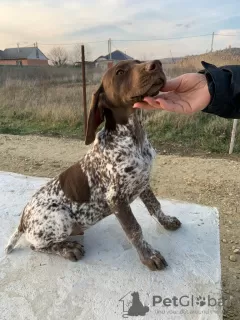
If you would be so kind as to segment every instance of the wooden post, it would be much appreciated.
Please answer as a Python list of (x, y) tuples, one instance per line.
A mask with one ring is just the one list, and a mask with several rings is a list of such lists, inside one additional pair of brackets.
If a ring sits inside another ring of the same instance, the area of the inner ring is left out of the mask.
[(213, 31), (212, 35), (211, 48), (211, 52), (213, 52), (213, 48), (214, 40), (215, 33)]
[(109, 59), (112, 60), (112, 50), (111, 45), (112, 47), (111, 39), (110, 37), (109, 42)]
[(234, 147), (235, 142), (236, 132), (237, 127), (238, 119), (234, 119), (233, 122), (233, 126), (231, 135), (231, 139), (229, 151), (229, 154), (232, 154)]
[(83, 100), (84, 118), (84, 136), (86, 136), (87, 122), (87, 109), (86, 92), (86, 84), (85, 67), (85, 54), (84, 45), (81, 45), (82, 64), (82, 82), (83, 96)]

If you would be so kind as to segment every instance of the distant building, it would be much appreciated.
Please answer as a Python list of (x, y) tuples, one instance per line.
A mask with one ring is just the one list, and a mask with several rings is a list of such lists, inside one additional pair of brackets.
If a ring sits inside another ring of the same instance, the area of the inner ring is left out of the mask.
[(22, 47), (18, 48), (8, 48), (4, 50), (5, 51), (0, 50), (0, 65), (10, 65), (31, 66), (44, 66), (48, 65), (48, 59), (38, 47)]
[[(85, 65), (86, 69), (94, 69), (95, 67), (95, 63), (91, 61), (85, 61)], [(82, 67), (82, 63), (81, 61), (77, 61), (73, 64), (76, 68), (77, 67), (81, 68)]]
[(100, 67), (101, 69), (106, 70), (117, 63), (123, 60), (131, 60), (135, 59), (131, 57), (119, 50), (116, 50), (112, 52), (110, 57), (110, 54), (104, 56), (100, 56), (94, 61), (96, 66), (96, 67)]

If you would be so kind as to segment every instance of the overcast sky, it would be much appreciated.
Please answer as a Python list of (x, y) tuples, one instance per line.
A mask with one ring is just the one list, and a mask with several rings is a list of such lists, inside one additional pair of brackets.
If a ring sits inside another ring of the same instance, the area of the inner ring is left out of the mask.
[[(100, 55), (108, 54), (107, 39), (112, 37), (113, 41), (112, 50), (119, 49), (136, 58), (143, 59), (170, 57), (170, 55), (177, 56), (206, 52), (211, 46), (211, 36), (206, 37), (143, 42), (123, 41), (118, 40), (165, 39), (210, 34), (214, 31), (219, 34), (232, 36), (215, 36), (214, 49), (221, 49), (230, 45), (240, 47), (240, 0), (202, 0), (198, 2), (193, 0), (112, 0), (90, 0), (84, 1), (76, 0), (0, 0), (0, 50), (9, 47), (16, 47), (17, 41), (22, 46), (29, 46), (37, 41), (40, 48), (46, 55), (54, 44), (69, 44), (80, 42), (103, 41), (103, 42), (89, 44), (93, 59)], [(74, 45), (67, 45), (66, 49), (71, 50)], [(48, 46), (44, 44), (53, 44)]]

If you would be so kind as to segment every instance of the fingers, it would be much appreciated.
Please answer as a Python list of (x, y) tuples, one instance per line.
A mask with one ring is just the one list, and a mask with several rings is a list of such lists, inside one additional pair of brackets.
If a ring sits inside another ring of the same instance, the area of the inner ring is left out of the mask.
[[(146, 110), (163, 109), (170, 111), (168, 108), (169, 108), (168, 104), (163, 98), (168, 96), (168, 92), (175, 91), (180, 87), (182, 82), (183, 76), (179, 76), (179, 77), (169, 80), (161, 90), (162, 94), (160, 92), (160, 95), (153, 98), (151, 97), (146, 97), (145, 96), (144, 101), (135, 103), (133, 107), (134, 108), (141, 108)], [(172, 110), (173, 106), (171, 106)]]
[(146, 110), (155, 110), (159, 109), (164, 110), (172, 111), (173, 106), (171, 106), (171, 100), (170, 102), (158, 97), (153, 98), (151, 97), (145, 97), (143, 102), (139, 102), (134, 104), (133, 108), (142, 108)]
[(152, 98), (148, 97), (149, 98), (144, 98), (144, 101), (142, 102), (138, 102), (134, 104), (133, 108), (139, 108), (147, 110), (150, 110), (161, 109), (161, 105)]
[(166, 111), (178, 113), (186, 113), (182, 104), (174, 102), (175, 101), (160, 99), (160, 98), (156, 100), (160, 103), (161, 106), (161, 109)]
[(133, 108), (142, 108), (146, 110), (163, 110), (171, 112), (182, 113), (189, 114), (187, 113), (192, 113), (191, 107), (190, 104), (185, 101), (181, 100), (178, 96), (171, 92), (167, 92), (169, 93), (164, 93), (158, 96), (153, 98), (151, 97), (145, 97), (143, 102), (139, 102), (134, 104)]
[(156, 98), (146, 97), (145, 99), (144, 97), (144, 102), (136, 103), (134, 106), (134, 108), (143, 108), (147, 110), (155, 110), (159, 109), (164, 110), (171, 112), (182, 113), (188, 113), (184, 108), (184, 107), (182, 104), (172, 100), (168, 100), (161, 98)]

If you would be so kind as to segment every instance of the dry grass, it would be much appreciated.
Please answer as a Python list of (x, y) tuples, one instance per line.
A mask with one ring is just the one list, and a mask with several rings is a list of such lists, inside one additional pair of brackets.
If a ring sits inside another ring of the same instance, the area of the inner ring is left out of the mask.
[(179, 60), (174, 64), (165, 64), (164, 69), (168, 77), (172, 78), (180, 75), (184, 73), (196, 72), (204, 68), (203, 67), (200, 61), (204, 61), (213, 64), (217, 66), (232, 65), (240, 65), (240, 48), (233, 48), (231, 49), (219, 50), (217, 51), (199, 55), (188, 56), (183, 58), (184, 59)]
[(197, 69), (201, 69), (202, 68), (201, 61), (205, 61), (209, 63), (211, 63), (217, 66), (230, 65), (239, 65), (240, 63), (240, 49), (236, 48), (231, 48), (233, 49), (229, 49), (221, 50), (210, 53), (194, 56), (189, 56), (180, 61), (179, 62), (179, 66), (183, 67), (183, 68), (187, 67), (191, 65)]
[[(82, 114), (81, 104), (82, 102), (82, 87), (78, 84), (68, 84), (55, 86), (49, 86), (45, 85), (39, 86), (29, 84), (26, 86), (9, 86), (0, 88), (0, 107), (1, 113), (8, 117), (26, 118), (33, 120), (57, 122), (62, 121), (66, 121), (71, 125), (75, 124), (80, 118)], [(89, 101), (94, 86), (87, 86), (87, 96)]]
[[(82, 94), (82, 88), (81, 84), (64, 84), (60, 85), (44, 84), (39, 85), (23, 82), (21, 86), (8, 86), (0, 87), (0, 133), (26, 134), (29, 133), (63, 135), (83, 137), (83, 117)], [(87, 85), (87, 104), (89, 105), (92, 92), (96, 89), (94, 85)]]

